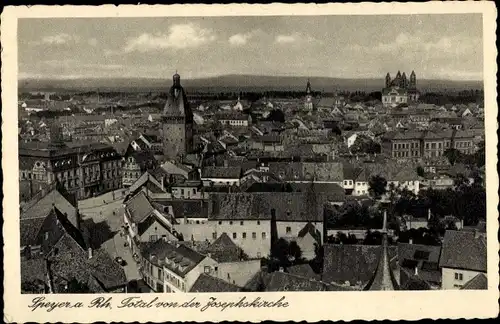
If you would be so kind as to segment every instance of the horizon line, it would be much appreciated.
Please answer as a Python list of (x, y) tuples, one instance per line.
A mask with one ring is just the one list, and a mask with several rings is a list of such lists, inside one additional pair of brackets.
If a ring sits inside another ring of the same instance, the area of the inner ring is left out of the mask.
[[(317, 76), (295, 75), (283, 75), (261, 74), (220, 74), (220, 75), (196, 77), (192, 78), (181, 78), (184, 80), (191, 80), (210, 79), (233, 76), (248, 77), (269, 77), (298, 78), (321, 79), (357, 80), (375, 80), (384, 79), (386, 76), (376, 77), (354, 77), (350, 78), (346, 77), (326, 76)], [(58, 77), (54, 76), (40, 77), (19, 77), (17, 81), (34, 80), (50, 81), (55, 80), (59, 81), (68, 80), (83, 80), (87, 79), (94, 80), (119, 79), (135, 79), (158, 80), (170, 80), (172, 77), (157, 77), (139, 76), (119, 77), (105, 76), (101, 77), (97, 76), (84, 76), (78, 77), (64, 76)], [(432, 81), (466, 82), (484, 82), (484, 79), (454, 79), (448, 78), (444, 79), (436, 78), (419, 78), (419, 80)]]

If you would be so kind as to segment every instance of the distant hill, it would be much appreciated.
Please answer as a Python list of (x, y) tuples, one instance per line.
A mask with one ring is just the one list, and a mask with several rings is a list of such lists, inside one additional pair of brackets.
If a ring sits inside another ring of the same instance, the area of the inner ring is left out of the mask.
[[(172, 83), (171, 79), (137, 78), (87, 78), (83, 79), (19, 79), (19, 91), (90, 91), (98, 88), (102, 91), (129, 91), (133, 92), (152, 91), (166, 91)], [(270, 76), (248, 75), (226, 75), (216, 77), (193, 79), (183, 79), (182, 83), (188, 92), (202, 91), (215, 92), (263, 91), (267, 90), (280, 91), (286, 90), (297, 91), (305, 90), (305, 86), (308, 78), (299, 76)], [(384, 79), (348, 79), (321, 77), (311, 77), (310, 80), (313, 91), (322, 91), (331, 92), (335, 89), (350, 91), (380, 91), (384, 84)], [(483, 81), (423, 80), (417, 80), (418, 88), (422, 90), (442, 90), (455, 91), (469, 89), (483, 89)]]

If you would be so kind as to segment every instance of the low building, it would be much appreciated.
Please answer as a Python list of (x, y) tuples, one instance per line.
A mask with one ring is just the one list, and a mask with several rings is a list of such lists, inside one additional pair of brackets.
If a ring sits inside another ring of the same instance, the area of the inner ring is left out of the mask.
[(398, 246), (398, 260), (400, 268), (400, 285), (403, 287), (407, 285), (409, 281), (415, 279), (415, 277), (423, 281), (432, 289), (439, 289), (441, 286), (441, 271), (439, 267), (439, 262), (441, 250), (441, 246), (431, 246), (427, 245), (399, 243)]
[(201, 176), (204, 186), (211, 186), (212, 184), (216, 186), (239, 186), (242, 175), (242, 170), (240, 167), (218, 166), (207, 166), (202, 169)]
[(217, 266), (217, 262), (211, 258), (201, 254), (181, 244), (169, 242), (166, 240), (157, 240), (159, 241), (146, 243), (142, 244), (140, 250), (141, 258), (140, 262), (141, 266), (140, 270), (146, 284), (155, 292), (180, 293), (185, 292), (189, 292), (201, 274), (211, 275)]
[(466, 231), (454, 231), (448, 230), (445, 234), (443, 241), (442, 251), (439, 263), (442, 273), (442, 289), (460, 289), (468, 282), (478, 275), (482, 274), (486, 275), (487, 271), (487, 248), (485, 235), (477, 231), (472, 232)]
[(140, 177), (145, 172), (149, 170), (154, 170), (158, 165), (158, 163), (154, 156), (153, 152), (146, 150), (140, 150), (138, 151), (133, 151), (125, 153), (122, 169), (122, 183), (124, 187), (129, 187), (137, 181)]

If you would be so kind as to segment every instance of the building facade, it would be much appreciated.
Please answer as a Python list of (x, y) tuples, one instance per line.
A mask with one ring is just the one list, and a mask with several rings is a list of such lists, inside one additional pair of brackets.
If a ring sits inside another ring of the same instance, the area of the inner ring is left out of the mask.
[(385, 107), (394, 106), (401, 104), (414, 102), (418, 101), (419, 95), (417, 88), (416, 79), (416, 75), (414, 71), (411, 72), (409, 80), (404, 71), (402, 75), (399, 70), (396, 76), (393, 80), (388, 72), (385, 79), (385, 86), (382, 92), (382, 102)]
[(31, 180), (50, 184), (56, 181), (60, 182), (70, 194), (76, 194), (78, 199), (85, 199), (109, 191), (118, 189), (122, 187), (122, 173), (121, 156), (110, 146), (102, 143), (90, 144), (76, 144), (72, 143), (55, 145), (53, 143), (29, 142), (19, 144), (19, 180)]

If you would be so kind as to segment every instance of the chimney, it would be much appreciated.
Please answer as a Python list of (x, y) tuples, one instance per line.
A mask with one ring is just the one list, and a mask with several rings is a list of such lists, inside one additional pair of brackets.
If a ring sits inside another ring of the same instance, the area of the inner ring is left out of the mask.
[(411, 237), (409, 240), (409, 244), (413, 244), (413, 240)]
[(91, 247), (89, 247), (88, 250), (88, 259), (92, 259), (93, 255), (93, 252)]
[(418, 266), (415, 266), (415, 268), (414, 275), (417, 276), (418, 276)]
[(477, 239), (479, 238), (480, 234), (478, 230), (476, 229), (474, 229), (474, 238)]
[(279, 267), (279, 272), (284, 272), (284, 268), (283, 267)]

